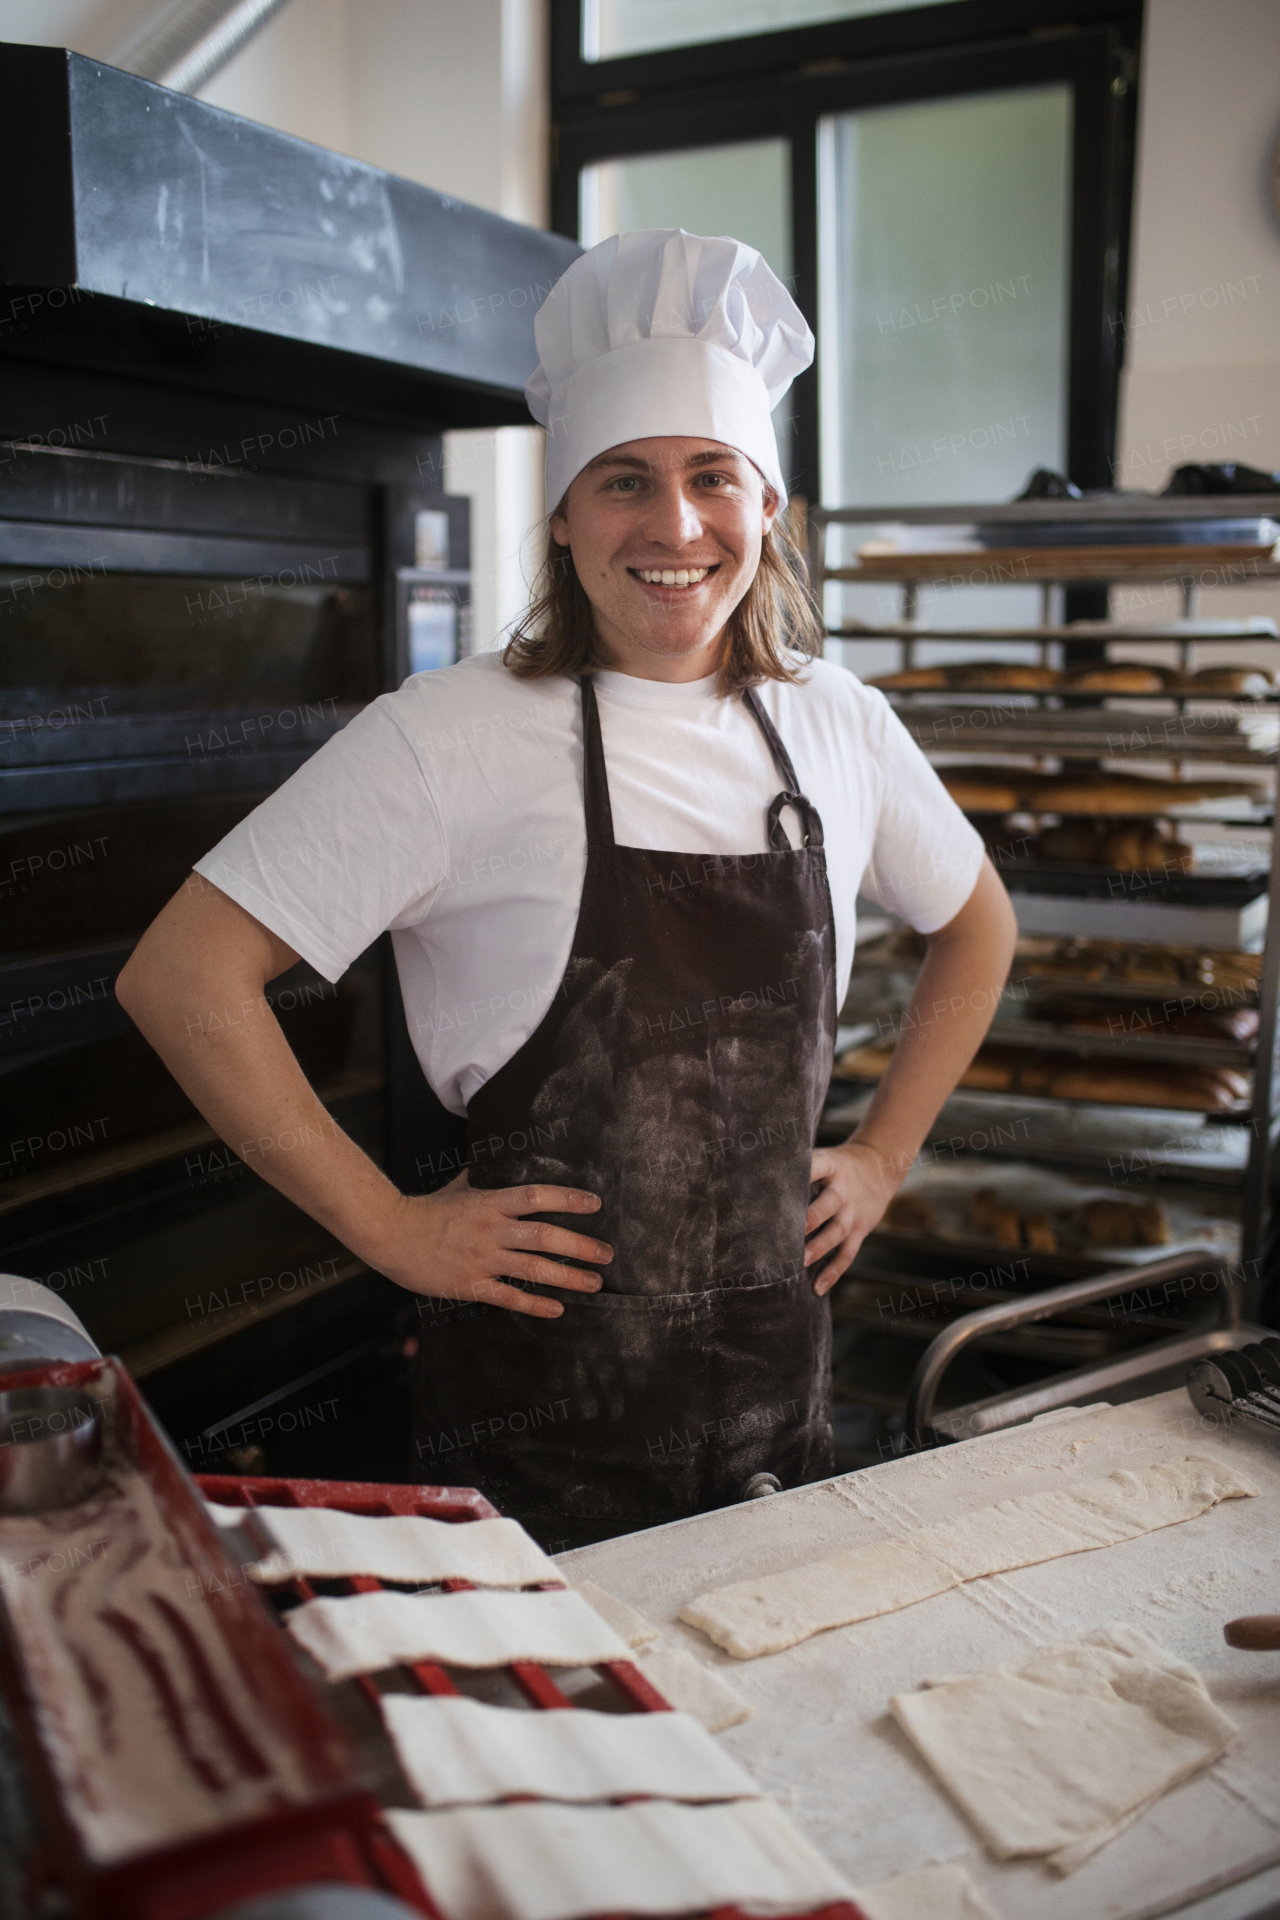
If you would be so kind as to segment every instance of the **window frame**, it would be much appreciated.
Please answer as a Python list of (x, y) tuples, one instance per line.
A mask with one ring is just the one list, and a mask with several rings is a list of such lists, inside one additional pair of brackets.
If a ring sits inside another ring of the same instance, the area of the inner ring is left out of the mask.
[[(582, 0), (552, 0), (552, 226), (577, 239), (580, 169), (597, 161), (778, 136), (790, 142), (793, 261), (797, 302), (817, 333), (818, 226), (817, 131), (819, 119), (844, 110), (1066, 82), (1073, 91), (1067, 389), (1067, 471), (1079, 486), (1112, 485), (1119, 378), (1123, 356), (1142, 0), (942, 0), (944, 4), (713, 43), (718, 76), (713, 83), (690, 82), (690, 47), (585, 64), (579, 55)], [(791, 482), (811, 500), (821, 497), (817, 363), (795, 383)]]

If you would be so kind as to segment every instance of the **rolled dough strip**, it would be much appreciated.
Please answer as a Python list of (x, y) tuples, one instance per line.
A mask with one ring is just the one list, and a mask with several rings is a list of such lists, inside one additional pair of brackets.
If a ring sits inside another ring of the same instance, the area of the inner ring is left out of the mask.
[(661, 1642), (638, 1651), (636, 1664), (644, 1675), (672, 1707), (692, 1715), (711, 1733), (719, 1733), (754, 1716), (754, 1708), (715, 1672), (705, 1667), (683, 1648)]
[(631, 1649), (656, 1640), (660, 1631), (635, 1609), (589, 1580), (585, 1580), (575, 1584), (573, 1588), (614, 1629)]
[(515, 1519), (494, 1518), (454, 1523), (413, 1515), (369, 1516), (316, 1508), (263, 1507), (254, 1510), (255, 1519), (278, 1549), (247, 1568), (252, 1578), (266, 1585), (302, 1575), (319, 1578), (364, 1575), (388, 1581), (423, 1584), (451, 1578), (469, 1580), (481, 1586), (516, 1587), (538, 1583), (565, 1586), (564, 1576)]
[(816, 1563), (700, 1595), (681, 1610), (680, 1616), (738, 1659), (750, 1659), (795, 1645), (816, 1633), (900, 1609), (965, 1582), (1066, 1555), (1115, 1544), (1193, 1518), (1225, 1499), (1253, 1496), (1259, 1490), (1241, 1474), (1210, 1457), (1191, 1456), (1134, 1473), (1126, 1469), (1039, 1493), (1021, 1496), (906, 1535), (902, 1540), (872, 1543)]
[(983, 1896), (963, 1868), (951, 1864), (927, 1867), (900, 1875), (857, 1892), (857, 1902), (868, 1920), (1001, 1920), (1000, 1916)]
[(478, 1591), (447, 1594), (412, 1595), (383, 1591), (310, 1601), (286, 1613), (285, 1625), (331, 1681), (416, 1661), (436, 1661), (465, 1668), (488, 1668), (526, 1660), (558, 1666), (581, 1666), (628, 1658), (628, 1650), (618, 1636), (578, 1595), (567, 1591), (516, 1593)]
[(1166, 1792), (1221, 1757), (1238, 1729), (1213, 1703), (1199, 1675), (1132, 1628), (1116, 1626), (1042, 1650), (1016, 1668), (1000, 1668), (891, 1699), (891, 1711), (940, 1780), (972, 1820), (991, 1849), (1001, 1858), (1048, 1855), (1061, 1873), (1070, 1872)]
[(621, 1807), (578, 1808), (536, 1803), (432, 1813), (389, 1810), (385, 1816), (447, 1920), (577, 1920), (592, 1914), (679, 1915), (748, 1901), (753, 1912), (793, 1914), (852, 1897), (850, 1887), (769, 1800), (693, 1808), (655, 1800)]
[(682, 1713), (541, 1712), (492, 1706), (463, 1696), (421, 1697), (390, 1693), (382, 1698), (382, 1712), (404, 1772), (421, 1803), (428, 1807), (489, 1803), (519, 1794), (573, 1803), (642, 1795), (693, 1803), (762, 1798), (758, 1787), (696, 1720)]

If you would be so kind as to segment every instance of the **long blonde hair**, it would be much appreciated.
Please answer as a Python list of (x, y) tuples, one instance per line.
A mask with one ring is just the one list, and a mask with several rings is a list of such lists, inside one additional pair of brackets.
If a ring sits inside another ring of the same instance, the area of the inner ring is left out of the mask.
[[(825, 631), (821, 614), (808, 588), (804, 559), (782, 514), (763, 537), (759, 567), (745, 595), (728, 619), (726, 643), (719, 670), (718, 693), (728, 695), (767, 679), (794, 681), (801, 677), (805, 663), (822, 653)], [(548, 522), (546, 555), (527, 611), (516, 626), (504, 652), (504, 663), (519, 677), (536, 678), (563, 675), (577, 677), (607, 663), (599, 648), (591, 603), (579, 579), (569, 549), (555, 541)]]

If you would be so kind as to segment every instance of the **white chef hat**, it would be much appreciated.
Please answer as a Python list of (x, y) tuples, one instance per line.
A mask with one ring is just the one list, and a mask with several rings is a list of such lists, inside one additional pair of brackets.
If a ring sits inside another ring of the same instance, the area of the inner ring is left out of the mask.
[(627, 441), (661, 435), (701, 437), (732, 446), (752, 460), (782, 501), (786, 496), (770, 415), (797, 375), (812, 362), (815, 340), (796, 304), (757, 250), (730, 238), (704, 238), (677, 228), (617, 234), (578, 257), (558, 281), (534, 319), (540, 362), (525, 387), (533, 418), (547, 428), (546, 485), (548, 508), (556, 508), (574, 477), (596, 456)]

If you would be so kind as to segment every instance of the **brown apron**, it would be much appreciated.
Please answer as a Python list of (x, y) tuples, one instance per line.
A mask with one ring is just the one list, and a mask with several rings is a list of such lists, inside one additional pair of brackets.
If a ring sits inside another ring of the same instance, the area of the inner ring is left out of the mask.
[[(836, 1016), (834, 930), (819, 816), (801, 793), (787, 752), (753, 690), (743, 695), (785, 782), (768, 812), (768, 852), (727, 855), (653, 851), (616, 845), (594, 685), (582, 683), (587, 866), (576, 930), (562, 985), (537, 1030), (476, 1094), (468, 1109), (471, 1184), (490, 1189), (534, 1182), (580, 1187), (602, 1197), (599, 1214), (541, 1216), (614, 1246), (598, 1295), (541, 1288), (565, 1303), (564, 1317), (551, 1322), (488, 1306), (424, 1299), (415, 1398), (416, 1471), (421, 1481), (473, 1485), (554, 1544), (605, 1537), (734, 1503), (759, 1471), (791, 1487), (832, 1473), (829, 1310), (802, 1264), (811, 1157), (833, 1055)], [(804, 845), (792, 848), (780, 815), (786, 805), (804, 822)]]

